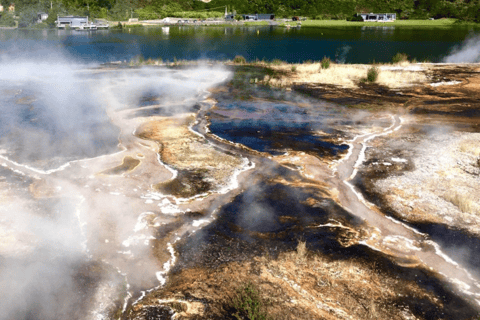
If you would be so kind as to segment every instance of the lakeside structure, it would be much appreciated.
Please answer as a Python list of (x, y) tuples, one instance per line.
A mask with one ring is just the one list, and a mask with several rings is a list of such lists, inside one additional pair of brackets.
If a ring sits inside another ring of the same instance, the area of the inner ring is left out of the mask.
[(396, 20), (396, 13), (357, 13), (357, 16), (361, 16), (364, 21), (383, 22), (392, 22)]
[(84, 16), (58, 16), (56, 21), (56, 26), (59, 28), (66, 28), (68, 27), (72, 28), (76, 28), (84, 25), (88, 25), (88, 16), (82, 17)]
[(55, 21), (57, 28), (63, 29), (64, 28), (71, 28), (79, 30), (96, 30), (99, 28), (107, 29), (109, 25), (97, 20), (96, 23), (90, 22), (88, 16), (58, 16), (56, 21)]
[(37, 15), (37, 23), (41, 23), (46, 20), (47, 20), (48, 16), (48, 13), (42, 12), (38, 12)]
[(273, 14), (259, 14), (255, 13), (257, 14), (246, 14), (242, 15), (244, 19), (244, 20), (263, 21), (273, 20), (275, 19), (275, 15)]

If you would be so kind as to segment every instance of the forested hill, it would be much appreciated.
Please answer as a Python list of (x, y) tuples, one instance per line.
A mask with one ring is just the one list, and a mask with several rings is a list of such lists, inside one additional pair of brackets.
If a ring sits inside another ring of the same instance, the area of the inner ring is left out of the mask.
[(57, 14), (78, 14), (98, 18), (104, 18), (112, 20), (123, 20), (133, 17), (137, 17), (141, 19), (154, 19), (183, 13), (191, 11), (185, 15), (196, 13), (199, 17), (220, 16), (225, 12), (225, 7), (231, 12), (239, 14), (254, 13), (274, 13), (278, 17), (304, 16), (315, 19), (345, 19), (358, 12), (389, 12), (396, 13), (399, 19), (420, 19), (448, 17), (469, 21), (480, 22), (480, 0), (213, 0), (207, 3), (197, 0), (1, 0), (4, 7), (8, 7), (10, 3), (15, 2), (17, 15), (27, 20), (38, 11), (44, 11), (50, 14), (50, 23), (55, 20)]

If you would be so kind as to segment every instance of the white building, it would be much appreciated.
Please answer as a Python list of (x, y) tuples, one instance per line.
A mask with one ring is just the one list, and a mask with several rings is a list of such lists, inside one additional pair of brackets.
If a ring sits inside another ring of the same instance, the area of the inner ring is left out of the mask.
[(394, 13), (360, 13), (356, 15), (362, 17), (364, 21), (383, 22), (392, 22), (396, 20), (396, 14)]
[(88, 16), (84, 17), (78, 16), (58, 16), (56, 22), (56, 26), (59, 28), (66, 28), (67, 26), (71, 28), (79, 28), (89, 24), (88, 20)]
[(44, 12), (39, 12), (37, 15), (37, 22), (40, 23), (46, 20), (47, 20), (48, 16), (48, 14)]

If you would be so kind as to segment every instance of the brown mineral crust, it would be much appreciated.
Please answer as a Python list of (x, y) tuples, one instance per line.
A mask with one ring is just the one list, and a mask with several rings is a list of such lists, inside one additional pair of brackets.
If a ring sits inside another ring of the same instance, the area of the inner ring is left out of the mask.
[(29, 186), (29, 190), (33, 197), (38, 198), (50, 198), (56, 196), (58, 196), (58, 193), (53, 185), (42, 179), (43, 180), (36, 180), (31, 184)]
[(110, 175), (116, 175), (121, 174), (132, 171), (138, 166), (140, 165), (141, 161), (130, 156), (126, 156), (120, 165), (110, 169), (108, 169), (102, 172), (103, 174)]
[(162, 161), (178, 170), (195, 171), (203, 170), (204, 175), (221, 184), (231, 177), (235, 169), (242, 164), (241, 159), (221, 152), (215, 149), (202, 137), (193, 133), (188, 127), (194, 119), (191, 115), (187, 117), (171, 118), (147, 122), (137, 129), (137, 137), (156, 141), (160, 145), (159, 150)]
[[(263, 297), (269, 301), (268, 311), (274, 319), (433, 319), (471, 319), (471, 309), (450, 291), (441, 294), (414, 280), (404, 278), (402, 272), (396, 273), (376, 266), (374, 261), (343, 259), (334, 259), (310, 252), (299, 246), (296, 252), (286, 252), (274, 257), (243, 254), (246, 258), (235, 261), (225, 259), (208, 263), (195, 263), (178, 269), (171, 275), (165, 288), (153, 292), (130, 310), (129, 319), (145, 319), (136, 315), (144, 308), (168, 308), (176, 311), (179, 319), (225, 319), (225, 304), (241, 285), (251, 281), (258, 287)], [(463, 125), (466, 130), (478, 131), (480, 127), (480, 80), (478, 67), (446, 65), (429, 67), (424, 71), (427, 80), (433, 83), (459, 81), (458, 84), (434, 86), (425, 83), (403, 88), (392, 88), (378, 84), (360, 84), (354, 87), (343, 87), (319, 83), (291, 83), (291, 89), (357, 109), (365, 109), (375, 112), (390, 112), (401, 115), (411, 123), (422, 124), (430, 123)], [(382, 178), (398, 175), (416, 169), (410, 162), (417, 154), (381, 152), (390, 141), (401, 140), (412, 142), (407, 149), (416, 147), (425, 138), (418, 135), (418, 127), (405, 125), (402, 129), (387, 136), (379, 137), (369, 140), (365, 164), (369, 169), (360, 168), (360, 175), (365, 178), (364, 189), (375, 190), (374, 194), (385, 201), (379, 205), (382, 210), (394, 208), (389, 204), (420, 199), (406, 188), (396, 186), (388, 190), (375, 189), (375, 182)], [(161, 145), (160, 150), (162, 161), (179, 169), (192, 170), (193, 165), (201, 156), (194, 153), (202, 149), (203, 139), (191, 133), (187, 127), (192, 118), (179, 118), (154, 121), (143, 124), (137, 131), (137, 136), (156, 141)], [(332, 188), (329, 164), (308, 154), (294, 154), (287, 156), (271, 157), (275, 161), (301, 173), (306, 179), (301, 181), (288, 181), (280, 177), (275, 182), (285, 184), (306, 186), (307, 179), (312, 179), (311, 187), (317, 189), (338, 202), (338, 189)], [(441, 219), (435, 215), (435, 205), (420, 204), (401, 217), (408, 221), (436, 223)], [(338, 232), (337, 240), (345, 247), (353, 247), (366, 237), (363, 233), (346, 227)], [(383, 252), (398, 266), (407, 268), (406, 272), (422, 266), (415, 257), (395, 257), (394, 252)], [(409, 164), (395, 163), (379, 166), (371, 164), (379, 159), (386, 162), (393, 157), (406, 158)], [(249, 232), (250, 236), (261, 239), (275, 238), (275, 234)], [(292, 219), (285, 216), (280, 219), (281, 223), (294, 223)], [(315, 206), (315, 199), (307, 199), (307, 204)], [(218, 248), (217, 256), (223, 256), (222, 248)], [(227, 89), (223, 88), (217, 93), (225, 94)], [(377, 208), (372, 208), (380, 214), (384, 214)], [(186, 146), (195, 146), (194, 151)], [(439, 172), (431, 172), (433, 177)], [(431, 273), (429, 279), (436, 278)], [(236, 231), (245, 232), (238, 227)]]
[[(295, 251), (281, 253), (277, 258), (259, 257), (249, 261), (227, 263), (217, 268), (190, 268), (171, 275), (166, 288), (151, 293), (130, 311), (129, 319), (137, 319), (138, 312), (146, 306), (153, 308), (162, 308), (166, 306), (176, 311), (178, 319), (229, 319), (233, 316), (227, 312), (229, 299), (235, 295), (237, 289), (250, 282), (256, 286), (266, 304), (269, 315), (274, 319), (429, 319), (429, 315), (448, 313), (446, 319), (461, 308), (462, 303), (458, 301), (448, 301), (449, 297), (441, 297), (434, 291), (423, 288), (414, 281), (395, 276), (387, 272), (381, 272), (375, 261), (367, 261), (360, 259), (346, 259), (336, 260), (307, 250), (301, 242)], [(457, 319), (468, 319), (460, 311)]]

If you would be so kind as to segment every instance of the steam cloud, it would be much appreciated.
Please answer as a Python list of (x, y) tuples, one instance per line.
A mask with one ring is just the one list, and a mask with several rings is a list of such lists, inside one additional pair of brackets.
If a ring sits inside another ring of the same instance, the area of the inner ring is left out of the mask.
[[(125, 279), (116, 270), (137, 269), (137, 277), (128, 277), (129, 284), (141, 286), (148, 279), (155, 279), (155, 272), (161, 268), (151, 253), (151, 246), (143, 244), (156, 235), (152, 229), (134, 230), (142, 212), (134, 212), (135, 203), (145, 203), (139, 198), (112, 201), (111, 189), (90, 191), (83, 185), (78, 185), (66, 170), (61, 176), (48, 177), (54, 187), (62, 191), (61, 196), (34, 199), (28, 189), (39, 177), (29, 177), (23, 173), (0, 167), (0, 285), (2, 292), (0, 319), (81, 319), (102, 318), (112, 307), (112, 302), (124, 293)], [(3, 57), (0, 61), (0, 156), (40, 169), (55, 168), (71, 160), (89, 158), (118, 151), (120, 129), (112, 123), (109, 113), (137, 108), (146, 97), (152, 98), (158, 107), (177, 113), (189, 110), (205, 94), (205, 90), (231, 74), (220, 68), (200, 67), (189, 70), (146, 69), (128, 70), (86, 70), (90, 65), (76, 63), (55, 55), (53, 60), (12, 59)], [(135, 259), (128, 260), (117, 248), (130, 251), (135, 255)], [(104, 234), (111, 234), (109, 248), (106, 243)], [(130, 247), (124, 249), (121, 243), (131, 243)], [(129, 263), (141, 263), (132, 267)]]
[(451, 54), (444, 58), (444, 62), (449, 63), (475, 63), (480, 62), (480, 36), (477, 36), (466, 40), (461, 46), (454, 49)]
[(337, 49), (336, 58), (336, 62), (341, 64), (345, 63), (347, 55), (351, 49), (351, 46), (347, 45), (343, 45), (341, 48)]

